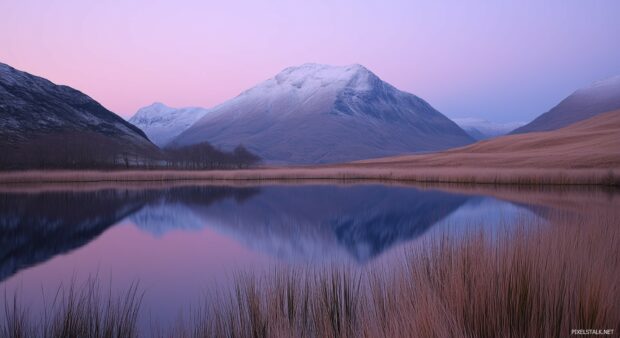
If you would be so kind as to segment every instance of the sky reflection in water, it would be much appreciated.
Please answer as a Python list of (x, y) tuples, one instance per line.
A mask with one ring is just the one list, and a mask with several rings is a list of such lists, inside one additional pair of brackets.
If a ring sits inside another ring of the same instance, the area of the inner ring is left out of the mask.
[(415, 242), (419, 238), (448, 230), (462, 232), (479, 225), (485, 231), (494, 232), (493, 224), (501, 221), (507, 223), (520, 217), (536, 217), (537, 208), (513, 204), (490, 197), (447, 192), (443, 190), (373, 184), (369, 185), (279, 185), (246, 187), (188, 186), (165, 188), (88, 190), (0, 193), (0, 285), (8, 291), (19, 290), (23, 297), (37, 307), (42, 292), (50, 296), (61, 283), (84, 280), (94, 275), (111, 282), (113, 290), (121, 290), (137, 279), (146, 293), (144, 304), (154, 318), (175, 318), (178, 311), (194, 301), (211, 286), (238, 270), (261, 268), (278, 263), (294, 265), (339, 262), (363, 266), (398, 248)]

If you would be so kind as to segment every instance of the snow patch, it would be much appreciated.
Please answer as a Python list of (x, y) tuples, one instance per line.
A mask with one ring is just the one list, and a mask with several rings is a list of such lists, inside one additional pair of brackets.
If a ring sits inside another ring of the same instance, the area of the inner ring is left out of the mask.
[(174, 138), (180, 134), (209, 112), (209, 110), (198, 107), (191, 107), (178, 109), (167, 106), (161, 103), (154, 103), (146, 107), (139, 109), (134, 116), (129, 119), (129, 122), (142, 129), (152, 142), (161, 147), (165, 146)]

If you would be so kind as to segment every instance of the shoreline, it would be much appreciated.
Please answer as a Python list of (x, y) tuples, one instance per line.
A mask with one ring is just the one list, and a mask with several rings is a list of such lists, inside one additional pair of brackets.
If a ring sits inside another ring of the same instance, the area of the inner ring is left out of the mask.
[(602, 169), (518, 168), (514, 169), (498, 168), (447, 167), (409, 168), (371, 168), (358, 165), (341, 166), (309, 167), (285, 167), (227, 170), (199, 170), (195, 171), (173, 170), (52, 170), (13, 171), (0, 172), (0, 185), (51, 183), (90, 183), (113, 182), (164, 182), (187, 181), (256, 182), (286, 182), (304, 181), (308, 182), (321, 181), (370, 181), (424, 183), (446, 183), (488, 185), (568, 185), (591, 186), (620, 186), (620, 171), (610, 169)]

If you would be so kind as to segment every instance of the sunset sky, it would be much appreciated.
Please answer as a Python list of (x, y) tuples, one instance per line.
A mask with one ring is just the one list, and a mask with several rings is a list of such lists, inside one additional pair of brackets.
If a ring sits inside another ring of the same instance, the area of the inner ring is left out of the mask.
[(478, 117), (497, 122), (528, 121), (547, 110), (577, 88), (620, 73), (620, 1), (449, 1), (417, 3), (413, 1), (342, 1), (193, 1), (117, 0), (95, 1), (73, 0), (2, 0), (0, 4), (0, 61), (17, 68), (81, 90), (118, 114), (128, 117), (141, 107), (157, 101), (173, 106), (213, 106), (274, 75), (284, 68), (309, 62), (343, 65), (360, 63), (397, 88), (419, 95), (448, 117)]

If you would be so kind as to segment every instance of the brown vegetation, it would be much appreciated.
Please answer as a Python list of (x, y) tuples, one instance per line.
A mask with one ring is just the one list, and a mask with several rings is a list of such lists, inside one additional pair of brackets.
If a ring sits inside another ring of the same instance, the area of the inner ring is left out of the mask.
[(129, 338), (138, 336), (137, 321), (142, 300), (142, 295), (138, 290), (138, 284), (132, 284), (125, 293), (115, 296), (110, 291), (104, 294), (98, 280), (95, 276), (81, 285), (72, 284), (68, 286), (60, 286), (55, 294), (39, 317), (34, 320), (27, 308), (20, 304), (16, 295), (10, 301), (5, 296), (4, 317), (0, 324), (0, 337), (23, 338), (37, 337), (56, 338), (77, 337), (100, 338), (125, 337)]
[(620, 110), (599, 115), (593, 118), (556, 131), (506, 136), (491, 140), (479, 142), (470, 146), (433, 154), (413, 155), (363, 161), (334, 165), (299, 167), (266, 167), (242, 170), (220, 170), (200, 171), (160, 170), (164, 168), (204, 168), (215, 169), (223, 167), (227, 169), (243, 167), (257, 162), (247, 151), (239, 151), (238, 157), (245, 160), (240, 164), (233, 161), (231, 166), (219, 166), (219, 161), (215, 161), (215, 165), (208, 165), (209, 157), (196, 151), (194, 162), (183, 163), (183, 159), (171, 161), (171, 167), (159, 166), (159, 170), (125, 171), (48, 171), (0, 172), (0, 183), (55, 182), (147, 181), (205, 180), (372, 180), (441, 183), (567, 185), (620, 185)]
[(219, 337), (224, 336), (253, 337), (551, 337), (568, 336), (571, 329), (620, 329), (620, 291), (616, 284), (620, 277), (620, 252), (614, 243), (619, 239), (618, 218), (601, 217), (594, 223), (590, 220), (564, 220), (551, 229), (537, 227), (504, 234), (494, 241), (481, 235), (472, 235), (463, 240), (447, 236), (433, 239), (408, 252), (402, 259), (387, 267), (376, 265), (361, 271), (347, 268), (333, 267), (315, 271), (278, 270), (263, 276), (240, 276), (234, 290), (210, 303), (189, 322), (180, 325), (171, 336), (188, 337)]
[[(568, 336), (573, 329), (620, 329), (620, 290), (617, 285), (620, 275), (620, 251), (617, 246), (620, 234), (618, 213), (610, 213), (575, 217), (556, 216), (550, 224), (525, 224), (516, 231), (506, 231), (491, 239), (475, 232), (461, 239), (447, 235), (431, 238), (405, 251), (403, 256), (387, 265), (378, 262), (364, 268), (335, 266), (313, 269), (280, 268), (260, 275), (240, 274), (233, 288), (206, 299), (205, 305), (171, 328), (160, 328), (150, 334), (166, 337), (415, 337), (548, 337)], [(101, 326), (125, 331), (129, 337), (137, 333), (135, 291), (131, 291), (129, 306), (112, 307), (112, 313), (92, 309), (91, 291), (62, 304), (74, 304), (55, 314), (43, 326), (15, 303), (6, 305), (4, 319), (0, 325), (0, 332), (7, 337), (24, 337), (33, 332), (45, 332), (51, 337), (61, 337), (56, 332), (69, 336), (111, 337), (117, 334), (81, 334), (94, 330), (93, 322), (110, 323), (106, 318), (129, 319)], [(57, 327), (69, 328), (77, 331), (58, 331)]]
[(432, 154), (403, 156), (355, 162), (346, 166), (370, 168), (390, 167), (394, 169), (403, 168), (443, 168), (447, 167), (456, 168), (551, 169), (560, 170), (596, 168), (601, 169), (616, 169), (620, 167), (620, 110), (605, 113), (558, 130), (546, 132), (537, 132), (515, 135), (510, 135), (478, 142), (472, 145)]
[(182, 170), (125, 170), (103, 171), (86, 170), (78, 171), (26, 171), (0, 172), (0, 184), (35, 183), (102, 182), (132, 182), (147, 181), (151, 182), (174, 181), (282, 181), (364, 181), (362, 180), (388, 182), (392, 181), (430, 183), (496, 184), (521, 185), (600, 185), (620, 186), (620, 169), (576, 169), (570, 170), (471, 168), (404, 168), (392, 169), (388, 167), (381, 168), (343, 167), (287, 168), (268, 168), (237, 170), (196, 170), (192, 171)]
[(231, 153), (217, 149), (208, 143), (203, 143), (180, 148), (160, 149), (149, 143), (144, 146), (135, 145), (120, 138), (113, 138), (94, 132), (75, 132), (67, 131), (53, 134), (31, 135), (30, 139), (12, 143), (0, 142), (0, 171), (13, 170), (51, 170), (66, 169), (86, 170), (91, 169), (107, 170), (122, 169), (143, 170), (166, 169), (202, 170), (213, 169), (236, 169), (245, 168), (257, 164), (260, 159), (242, 146), (238, 146)]

